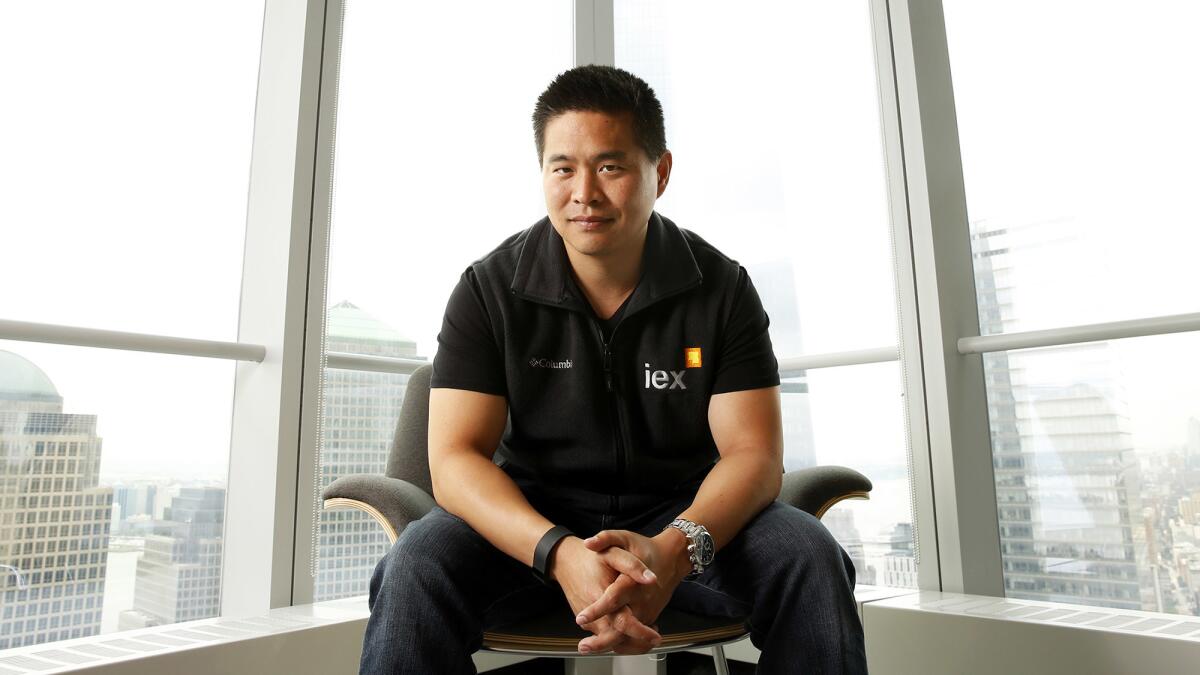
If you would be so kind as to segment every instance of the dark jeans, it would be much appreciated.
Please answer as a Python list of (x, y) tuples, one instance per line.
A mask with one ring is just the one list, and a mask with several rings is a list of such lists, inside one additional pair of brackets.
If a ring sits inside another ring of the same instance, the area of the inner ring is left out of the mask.
[[(572, 613), (560, 588), (540, 584), (527, 567), (495, 548), (463, 520), (439, 507), (408, 527), (375, 569), (370, 585), (370, 616), (365, 635), (359, 672), (365, 674), (401, 673), (451, 675), (476, 673), (470, 655), (481, 647), (482, 631), (534, 613), (559, 612), (568, 621)], [(762, 651), (757, 672), (771, 674), (866, 673), (863, 633), (853, 597), (854, 568), (847, 554), (814, 516), (777, 501), (758, 514), (716, 555), (713, 565), (694, 581), (681, 582), (669, 606), (709, 615), (748, 618), (752, 643)], [(671, 500), (631, 517), (595, 519), (553, 512), (531, 499), (540, 512), (584, 537), (603, 529), (627, 529), (652, 537), (691, 504), (691, 495), (682, 500)]]

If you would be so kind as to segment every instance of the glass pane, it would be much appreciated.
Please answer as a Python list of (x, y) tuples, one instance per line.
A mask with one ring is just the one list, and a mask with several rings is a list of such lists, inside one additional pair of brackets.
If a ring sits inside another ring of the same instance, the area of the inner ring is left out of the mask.
[(219, 615), (222, 538), (234, 371), (234, 362), (195, 358), (0, 341), (0, 638), (0, 649)]
[(1193, 333), (988, 354), (985, 359), (1006, 591), (1010, 597), (1200, 615), (1200, 384), (1194, 376), (1194, 355), (1200, 348), (1200, 334)]
[(6, 130), (0, 173), (3, 237), (0, 259), (0, 288), (28, 291), (0, 293), (1, 318), (228, 340), (236, 338), (247, 191), (263, 11), (263, 4), (236, 0), (200, 3), (58, 1), (4, 4), (0, 12), (0, 59), (4, 64), (5, 105), (0, 106), (0, 127)]
[[(337, 369), (326, 369), (324, 377), (324, 393), (321, 466), (321, 489), (340, 476), (358, 474), (384, 474), (409, 375)], [(317, 601), (365, 594), (376, 562), (389, 550), (390, 542), (379, 524), (364, 513), (351, 509), (322, 509), (319, 524), (317, 570), (315, 597)], [(342, 303), (330, 309), (326, 330), (326, 349), (331, 352), (363, 353), (380, 356), (416, 358), (416, 344), (349, 303)]]
[(1150, 0), (1129, 11), (1123, 6), (1074, 0), (993, 3), (947, 0), (944, 4), (971, 229), (978, 245), (977, 274), (994, 278), (1000, 315), (981, 314), (984, 334), (1200, 311), (1194, 271), (1196, 250), (1200, 249), (1200, 214), (1195, 207), (1195, 186), (1200, 183), (1200, 166), (1193, 160), (1200, 152), (1200, 89), (1195, 78), (1200, 49), (1193, 30), (1200, 21), (1200, 4)]
[(785, 468), (789, 471), (815, 465), (843, 465), (860, 471), (874, 483), (869, 500), (845, 500), (827, 511), (821, 520), (849, 552), (856, 566), (858, 584), (916, 588), (916, 544), (914, 539), (910, 481), (903, 414), (902, 380), (899, 367), (893, 362), (807, 371), (806, 376), (785, 378), (783, 386), (783, 406), (785, 441)]
[[(339, 82), (336, 175), (327, 297), (330, 301), (326, 350), (431, 359), (448, 295), (467, 264), (546, 214), (530, 118), (538, 95), (557, 73), (572, 67), (572, 6), (570, 2), (476, 3), (467, 14), (453, 4), (356, 1), (347, 2)], [(321, 460), (323, 485), (346, 473), (383, 473), (406, 376), (326, 370), (324, 435)], [(319, 526), (317, 600), (365, 594), (370, 574), (388, 544), (376, 524), (363, 514), (322, 510)]]
[(689, 3), (616, 0), (615, 7), (616, 64), (648, 80), (664, 105), (668, 145), (675, 159), (669, 187), (656, 206), (662, 214), (703, 237), (747, 267), (772, 318), (772, 337), (781, 356), (889, 346), (897, 342), (892, 250), (870, 19), (867, 2), (743, 4), (734, 11), (701, 10)]

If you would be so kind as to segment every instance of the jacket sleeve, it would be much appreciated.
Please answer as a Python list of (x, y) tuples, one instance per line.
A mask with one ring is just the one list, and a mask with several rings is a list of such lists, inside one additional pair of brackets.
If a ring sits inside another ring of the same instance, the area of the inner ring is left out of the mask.
[(738, 278), (728, 319), (724, 326), (716, 373), (712, 393), (716, 394), (775, 386), (780, 384), (778, 365), (768, 331), (769, 319), (762, 305), (761, 300), (745, 269), (739, 266)]
[(491, 326), (478, 282), (472, 269), (468, 268), (463, 274), (448, 300), (441, 330), (438, 336), (438, 350), (434, 358), (431, 387), (461, 389), (505, 396), (507, 389), (502, 355)]

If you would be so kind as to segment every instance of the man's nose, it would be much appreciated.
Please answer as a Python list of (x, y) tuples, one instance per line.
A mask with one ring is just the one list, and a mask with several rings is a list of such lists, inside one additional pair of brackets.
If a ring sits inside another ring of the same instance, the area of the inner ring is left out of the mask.
[(572, 197), (574, 202), (582, 205), (586, 205), (598, 203), (602, 197), (602, 191), (599, 189), (598, 178), (593, 172), (581, 172), (576, 178)]

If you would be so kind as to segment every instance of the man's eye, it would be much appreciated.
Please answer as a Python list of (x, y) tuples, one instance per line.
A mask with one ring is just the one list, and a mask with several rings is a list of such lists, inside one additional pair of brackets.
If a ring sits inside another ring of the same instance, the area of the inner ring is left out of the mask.
[(558, 167), (553, 169), (552, 168), (552, 173), (559, 174), (564, 174), (572, 170), (568, 167)]
[(606, 165), (602, 165), (599, 170), (602, 172), (608, 171), (609, 172), (615, 171), (621, 168), (619, 165), (609, 164)]

